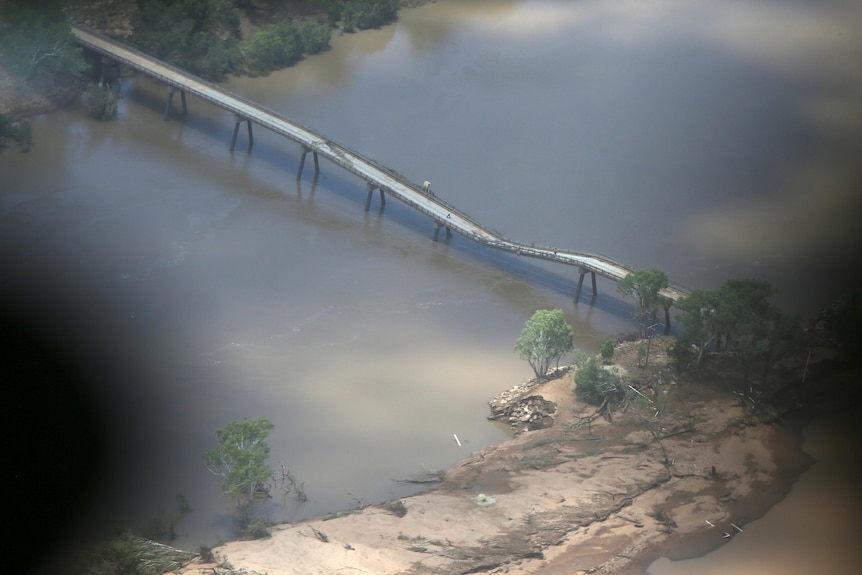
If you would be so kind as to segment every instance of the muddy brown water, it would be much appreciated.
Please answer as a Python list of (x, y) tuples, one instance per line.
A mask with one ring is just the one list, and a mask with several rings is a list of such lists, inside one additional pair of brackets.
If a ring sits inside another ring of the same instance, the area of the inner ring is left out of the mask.
[[(174, 518), (178, 545), (212, 544), (229, 533), (231, 519), (201, 455), (214, 444), (214, 431), (232, 419), (265, 416), (274, 421), (271, 462), (284, 465), (306, 486), (307, 504), (277, 498), (262, 510), (274, 520), (292, 520), (410, 493), (393, 479), (449, 465), (473, 451), (507, 436), (485, 419), (489, 397), (531, 376), (529, 367), (511, 352), (515, 338), (535, 309), (562, 307), (575, 328), (577, 345), (593, 353), (608, 335), (632, 331), (631, 304), (617, 299), (613, 284), (599, 280), (599, 298), (572, 306), (575, 272), (488, 251), (461, 238), (433, 244), (431, 222), (393, 201), (364, 213), (365, 185), (323, 161), (320, 180), (293, 182), (300, 149), (257, 127), (250, 155), (242, 131), (234, 154), (227, 151), (234, 118), (191, 97), (189, 118), (162, 123), (166, 89), (146, 77), (126, 79), (118, 120), (102, 124), (86, 118), (84, 101), (31, 121), (36, 145), (29, 154), (0, 152), (0, 234), (6, 308), (39, 329), (85, 373), (85, 389), (109, 431), (111, 461), (81, 513), (78, 525), (151, 526)], [(716, 287), (731, 276), (772, 280), (785, 307), (812, 314), (856, 282), (861, 134), (858, 26), (862, 21), (857, 3), (534, 1), (440, 1), (402, 14), (397, 25), (333, 39), (333, 50), (266, 77), (230, 79), (226, 87), (297, 120), (419, 181), (430, 180), (436, 193), (510, 239), (603, 253), (634, 266), (665, 268), (674, 282), (690, 287)], [(179, 517), (176, 495), (185, 496), (194, 511)]]

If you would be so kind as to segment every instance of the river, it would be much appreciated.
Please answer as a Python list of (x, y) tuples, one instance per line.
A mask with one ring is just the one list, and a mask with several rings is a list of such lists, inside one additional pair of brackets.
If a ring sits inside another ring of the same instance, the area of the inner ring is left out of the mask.
[[(84, 101), (31, 120), (35, 143), (31, 153), (0, 152), (0, 224), (5, 306), (31, 323), (74, 361), (86, 383), (85, 392), (107, 430), (108, 462), (79, 522), (141, 528), (175, 517), (179, 546), (212, 544), (229, 533), (229, 512), (201, 458), (215, 443), (215, 430), (235, 418), (268, 416), (273, 422), (271, 462), (286, 467), (306, 488), (308, 503), (265, 506), (272, 520), (293, 520), (413, 492), (392, 479), (452, 464), (472, 451), (505, 438), (505, 431), (485, 421), (490, 396), (531, 376), (530, 368), (511, 351), (518, 334), (535, 309), (562, 308), (575, 329), (577, 346), (595, 353), (604, 337), (633, 331), (631, 303), (619, 300), (611, 283), (599, 280), (599, 298), (572, 305), (576, 272), (489, 251), (458, 237), (434, 244), (432, 223), (393, 200), (364, 212), (365, 185), (322, 160), (320, 179), (313, 183), (309, 163), (299, 185), (294, 182), (300, 149), (257, 127), (253, 152), (246, 154), (244, 130), (233, 153), (227, 151), (234, 118), (191, 97), (189, 116), (181, 121), (177, 100), (169, 122), (161, 122), (167, 89), (144, 77), (124, 80), (119, 118), (106, 124), (89, 120)], [(419, 181), (430, 180), (435, 193), (509, 239), (600, 253), (639, 267), (661, 267), (680, 286), (712, 288), (729, 278), (758, 277), (774, 282), (782, 306), (812, 315), (854, 285), (859, 253), (861, 101), (862, 11), (856, 2), (463, 0), (439, 2), (403, 12), (397, 25), (333, 38), (333, 49), (263, 78), (232, 78), (224, 85)], [(179, 518), (176, 495), (184, 495), (193, 511)]]

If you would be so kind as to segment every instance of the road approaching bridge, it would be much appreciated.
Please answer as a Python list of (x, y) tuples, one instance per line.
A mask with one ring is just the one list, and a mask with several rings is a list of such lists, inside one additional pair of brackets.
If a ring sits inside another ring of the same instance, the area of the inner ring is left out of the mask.
[[(167, 120), (173, 93), (178, 90), (181, 94), (185, 111), (185, 94), (189, 93), (235, 114), (236, 122), (231, 145), (233, 149), (240, 123), (247, 122), (249, 143), (253, 145), (252, 122), (302, 145), (302, 155), (297, 180), (301, 175), (306, 154), (312, 152), (317, 173), (319, 155), (364, 180), (368, 194), (366, 204), (367, 210), (374, 191), (379, 189), (381, 201), (385, 201), (385, 194), (391, 195), (435, 221), (435, 241), (440, 230), (445, 229), (447, 235), (453, 231), (481, 244), (518, 255), (579, 267), (580, 276), (575, 296), (578, 302), (585, 274), (591, 273), (593, 294), (596, 295), (596, 275), (618, 282), (634, 269), (601, 255), (524, 244), (506, 239), (486, 229), (467, 215), (438, 197), (427, 185), (417, 185), (400, 174), (269, 109), (92, 30), (73, 24), (72, 31), (81, 45), (112, 60), (164, 82), (171, 89), (165, 114)], [(662, 291), (662, 295), (675, 302), (688, 294), (685, 290), (671, 286)]]

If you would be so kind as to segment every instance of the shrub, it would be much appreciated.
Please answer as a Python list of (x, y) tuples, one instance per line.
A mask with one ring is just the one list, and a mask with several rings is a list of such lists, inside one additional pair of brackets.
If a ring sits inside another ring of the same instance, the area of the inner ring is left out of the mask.
[(258, 516), (247, 516), (243, 517), (234, 517), (234, 529), (237, 537), (243, 540), (250, 540), (261, 539), (270, 537), (268, 526), (268, 522), (264, 519)]
[(116, 117), (117, 113), (117, 98), (111, 90), (106, 86), (100, 86), (94, 83), (90, 83), (87, 88), (86, 96), (88, 107), (88, 115), (97, 120), (104, 121)]
[(28, 121), (12, 122), (5, 116), (0, 113), (0, 148), (8, 147), (7, 138), (10, 138), (18, 142), (20, 151), (24, 153), (28, 152), (32, 144), (32, 138), (31, 127)]
[(196, 35), (190, 41), (192, 51), (199, 55), (194, 59), (187, 62), (186, 67), (189, 71), (206, 79), (216, 81), (222, 79), (227, 74), (240, 67), (243, 59), (239, 46), (239, 42), (233, 38), (221, 39), (209, 39), (203, 35)]
[(614, 355), (614, 339), (607, 339), (603, 344), (600, 351), (603, 361), (603, 363), (607, 363)]
[(251, 70), (259, 72), (264, 72), (291, 65), (300, 59), (303, 53), (304, 43), (302, 35), (294, 26), (280, 24), (270, 26), (260, 31), (247, 43), (245, 53), (246, 66)]
[[(397, 18), (398, 0), (352, 0), (343, 4), (340, 9), (340, 17), (344, 31), (351, 32), (357, 29), (376, 28), (391, 22)], [(329, 13), (331, 18), (336, 9), (332, 8)]]
[(42, 72), (58, 75), (76, 74), (85, 70), (87, 66), (82, 54), (82, 50), (76, 43), (59, 2), (10, 2), (4, 3), (0, 2), (0, 58), (11, 71), (25, 77), (32, 77)]
[(594, 358), (590, 358), (575, 374), (575, 392), (585, 402), (596, 405), (601, 404), (605, 399), (623, 395), (621, 378), (598, 364)]
[(310, 54), (316, 54), (328, 50), (330, 46), (331, 32), (330, 26), (324, 23), (317, 22), (308, 23), (302, 27), (301, 32), (304, 47), (304, 51)]
[(673, 342), (667, 349), (667, 353), (675, 370), (679, 373), (684, 373), (695, 359), (695, 354), (689, 341), (682, 339)]

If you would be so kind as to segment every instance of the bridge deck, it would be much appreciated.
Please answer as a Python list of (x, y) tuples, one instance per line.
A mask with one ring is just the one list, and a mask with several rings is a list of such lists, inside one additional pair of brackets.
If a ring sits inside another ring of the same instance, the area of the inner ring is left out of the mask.
[[(508, 240), (486, 229), (467, 215), (398, 173), (267, 108), (100, 34), (72, 24), (72, 31), (81, 45), (161, 81), (175, 88), (194, 95), (296, 142), (393, 196), (442, 225), (463, 236), (487, 246), (516, 254), (574, 266), (618, 282), (633, 269), (600, 255), (530, 245)], [(675, 302), (688, 294), (684, 289), (670, 286), (661, 293)]]

